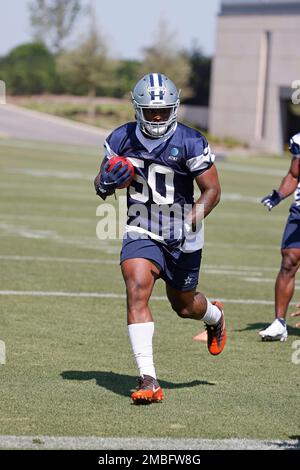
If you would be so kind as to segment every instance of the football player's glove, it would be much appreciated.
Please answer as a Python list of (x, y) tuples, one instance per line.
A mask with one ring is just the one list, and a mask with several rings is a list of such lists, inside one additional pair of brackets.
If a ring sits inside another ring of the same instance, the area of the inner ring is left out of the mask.
[(261, 203), (268, 208), (269, 212), (270, 211), (281, 202), (284, 198), (284, 197), (279, 191), (275, 190), (272, 191), (272, 192), (261, 200)]
[(175, 239), (164, 239), (164, 240), (168, 247), (170, 247), (172, 249), (179, 248), (184, 245), (185, 240), (185, 236), (181, 237), (183, 238)]
[(100, 172), (100, 177), (95, 179), (95, 187), (97, 195), (104, 199), (109, 195), (113, 194), (116, 188), (123, 185), (131, 176), (131, 174), (128, 168), (128, 165), (124, 165), (123, 168), (121, 162), (117, 163), (110, 171), (108, 171), (110, 164), (109, 159), (103, 166)]
[[(179, 248), (183, 246), (185, 242), (187, 237), (191, 234), (193, 230), (192, 225), (186, 222), (185, 221), (184, 226), (184, 227), (180, 229), (178, 234), (178, 238), (172, 239), (168, 238), (164, 238), (165, 243), (171, 248)], [(163, 237), (164, 235), (164, 229), (163, 231)]]
[(297, 157), (300, 158), (300, 133), (299, 133), (295, 135), (290, 139), (290, 144), (289, 149), (292, 154)]

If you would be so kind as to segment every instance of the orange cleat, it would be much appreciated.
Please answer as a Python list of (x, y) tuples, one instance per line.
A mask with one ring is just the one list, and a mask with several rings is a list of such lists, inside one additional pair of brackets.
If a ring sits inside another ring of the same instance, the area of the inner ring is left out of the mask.
[(221, 312), (221, 317), (217, 324), (213, 325), (206, 325), (207, 335), (207, 344), (209, 352), (213, 355), (217, 355), (222, 352), (226, 343), (227, 335), (225, 324), (225, 319), (223, 309), (223, 305), (220, 301), (216, 301), (211, 303), (218, 307)]
[(157, 402), (161, 402), (164, 398), (164, 394), (158, 383), (156, 379), (148, 375), (144, 375), (138, 379), (138, 386), (136, 391), (131, 394), (131, 398), (135, 404), (148, 404)]

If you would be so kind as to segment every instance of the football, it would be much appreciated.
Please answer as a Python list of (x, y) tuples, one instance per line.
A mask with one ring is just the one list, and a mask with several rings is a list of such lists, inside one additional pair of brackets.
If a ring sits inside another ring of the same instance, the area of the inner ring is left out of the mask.
[(131, 176), (123, 185), (118, 187), (118, 189), (120, 189), (128, 187), (131, 183), (132, 180), (134, 176), (134, 167), (130, 160), (125, 157), (118, 156), (114, 156), (110, 158), (109, 163), (108, 171), (111, 171), (114, 166), (121, 162), (123, 167), (128, 164), (128, 168), (130, 172)]

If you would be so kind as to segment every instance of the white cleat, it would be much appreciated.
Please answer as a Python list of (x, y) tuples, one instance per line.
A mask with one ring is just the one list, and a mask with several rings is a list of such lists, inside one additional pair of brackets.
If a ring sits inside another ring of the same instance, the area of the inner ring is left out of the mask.
[(287, 327), (282, 325), (282, 323), (277, 319), (275, 319), (270, 326), (263, 330), (259, 332), (259, 334), (263, 341), (280, 341), (282, 342), (287, 341), (288, 335)]

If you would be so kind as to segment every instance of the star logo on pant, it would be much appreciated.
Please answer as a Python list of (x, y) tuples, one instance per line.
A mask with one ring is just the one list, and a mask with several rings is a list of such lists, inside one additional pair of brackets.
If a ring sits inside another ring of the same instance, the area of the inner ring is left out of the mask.
[(186, 286), (190, 284), (192, 282), (193, 278), (189, 276), (185, 279), (184, 280), (185, 285), (184, 283), (185, 287)]

